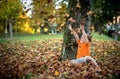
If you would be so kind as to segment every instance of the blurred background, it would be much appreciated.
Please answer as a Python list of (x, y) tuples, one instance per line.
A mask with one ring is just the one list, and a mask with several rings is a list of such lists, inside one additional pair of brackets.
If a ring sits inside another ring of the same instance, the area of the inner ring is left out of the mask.
[[(7, 37), (12, 38), (15, 36), (23, 35), (28, 34), (54, 34), (63, 33), (63, 29), (66, 23), (66, 18), (69, 17), (69, 13), (67, 11), (68, 5), (68, 1), (70, 0), (0, 0), (0, 37)], [(99, 35), (104, 34), (108, 36), (117, 40), (119, 40), (120, 28), (120, 8), (119, 6), (120, 4), (118, 0), (110, 0), (112, 1), (104, 0), (90, 0), (92, 5), (92, 10), (87, 14), (92, 14), (92, 21), (90, 27), (91, 32), (95, 32), (101, 34)]]

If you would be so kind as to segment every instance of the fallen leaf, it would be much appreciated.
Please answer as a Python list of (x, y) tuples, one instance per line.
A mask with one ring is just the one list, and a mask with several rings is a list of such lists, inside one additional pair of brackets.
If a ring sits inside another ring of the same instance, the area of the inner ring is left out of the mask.
[(59, 76), (60, 73), (57, 69), (54, 74), (55, 76)]

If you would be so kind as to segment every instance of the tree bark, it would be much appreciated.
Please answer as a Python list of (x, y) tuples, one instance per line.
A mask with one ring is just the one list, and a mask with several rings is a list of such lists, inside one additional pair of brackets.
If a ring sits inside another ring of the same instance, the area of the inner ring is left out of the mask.
[[(77, 48), (77, 44), (75, 39), (74, 37), (70, 32), (67, 26), (68, 26), (70, 23), (74, 30), (75, 29), (81, 27), (79, 26), (84, 20), (85, 24), (85, 29), (86, 33), (90, 33), (89, 27), (91, 23), (91, 15), (87, 15), (87, 12), (91, 10), (91, 0), (69, 0), (68, 7), (68, 12), (70, 16), (69, 18), (68, 18), (66, 22), (66, 26), (64, 28), (64, 33), (63, 42), (61, 56), (62, 60), (71, 59), (75, 59), (76, 55)], [(70, 20), (68, 19), (72, 17), (74, 21), (75, 22), (68, 21)], [(75, 6), (79, 3), (81, 4), (79, 6)], [(81, 33), (78, 34), (80, 38), (81, 34)]]

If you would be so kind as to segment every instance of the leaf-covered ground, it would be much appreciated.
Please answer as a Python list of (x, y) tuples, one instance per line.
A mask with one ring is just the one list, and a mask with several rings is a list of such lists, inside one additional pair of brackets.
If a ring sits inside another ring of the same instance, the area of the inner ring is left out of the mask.
[(98, 71), (94, 71), (94, 69), (92, 65), (88, 63), (84, 64), (86, 63), (81, 64), (78, 66), (73, 66), (69, 64), (69, 60), (63, 61), (59, 61), (60, 56), (61, 52), (61, 48), (63, 40), (59, 39), (47, 39), (49, 40), (40, 41), (26, 42), (22, 42), (0, 43), (0, 79), (116, 79), (120, 77), (120, 42), (114, 41), (106, 41), (100, 40), (102, 41), (94, 40), (91, 45), (92, 46), (91, 49), (92, 57), (96, 59), (97, 63), (99, 64), (99, 68)]

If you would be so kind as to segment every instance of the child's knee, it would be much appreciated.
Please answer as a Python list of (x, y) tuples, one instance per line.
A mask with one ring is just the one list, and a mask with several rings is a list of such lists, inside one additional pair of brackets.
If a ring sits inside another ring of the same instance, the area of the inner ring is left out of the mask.
[(86, 61), (91, 61), (91, 57), (89, 56), (84, 57), (86, 58)]
[(86, 62), (90, 62), (91, 60), (92, 59), (86, 58)]

